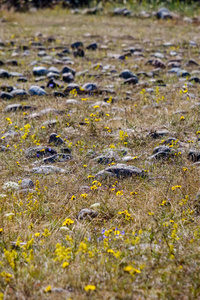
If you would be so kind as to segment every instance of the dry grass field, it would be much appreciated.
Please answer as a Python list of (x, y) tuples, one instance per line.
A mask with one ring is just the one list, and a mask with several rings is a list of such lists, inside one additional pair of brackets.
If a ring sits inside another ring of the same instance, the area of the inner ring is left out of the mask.
[[(158, 299), (191, 300), (200, 298), (200, 201), (198, 197), (200, 179), (200, 25), (183, 21), (183, 19), (161, 20), (154, 18), (138, 18), (114, 17), (107, 14), (91, 15), (73, 14), (66, 10), (56, 9), (23, 14), (3, 12), (4, 21), (0, 25), (0, 68), (7, 71), (8, 76), (0, 72), (0, 151), (0, 299), (81, 299), (129, 300)], [(62, 74), (52, 75), (53, 79), (49, 84), (50, 75), (34, 76), (32, 69), (39, 66), (47, 68), (54, 66), (61, 72), (65, 65), (75, 70), (74, 82), (80, 86), (72, 86), (63, 80)], [(23, 89), (28, 93), (31, 86), (43, 87), (47, 94), (42, 96), (22, 95), (16, 96), (15, 89)], [(125, 79), (118, 75), (127, 69), (137, 76), (138, 82), (124, 84)], [(78, 41), (84, 44), (77, 51), (84, 51), (84, 58), (73, 54), (71, 44)], [(95, 51), (86, 48), (94, 41), (98, 46)], [(55, 133), (50, 144), (48, 138)], [(84, 83), (94, 84), (83, 88)]]

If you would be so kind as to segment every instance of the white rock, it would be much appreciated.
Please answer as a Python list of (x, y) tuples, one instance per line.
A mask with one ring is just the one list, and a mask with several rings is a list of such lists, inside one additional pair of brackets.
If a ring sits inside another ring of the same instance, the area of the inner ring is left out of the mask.
[(9, 191), (14, 190), (18, 190), (19, 189), (19, 185), (15, 182), (10, 181), (5, 183), (4, 184), (2, 188), (5, 190)]

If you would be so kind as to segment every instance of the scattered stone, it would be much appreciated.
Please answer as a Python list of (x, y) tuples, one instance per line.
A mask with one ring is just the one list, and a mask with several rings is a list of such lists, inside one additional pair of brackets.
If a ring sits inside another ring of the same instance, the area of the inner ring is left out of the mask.
[(106, 176), (115, 176), (119, 178), (125, 178), (134, 176), (145, 177), (145, 171), (137, 167), (133, 166), (128, 166), (124, 164), (118, 164), (110, 167), (109, 167), (102, 171), (98, 172), (95, 176), (96, 177), (101, 177), (105, 175)]
[(3, 191), (4, 190), (10, 191), (17, 190), (20, 188), (18, 184), (15, 182), (10, 181), (5, 183), (4, 183), (2, 187)]
[(51, 156), (55, 154), (57, 154), (56, 150), (53, 149), (49, 147), (36, 146), (38, 147), (31, 147), (25, 150), (25, 156), (28, 158), (33, 158), (38, 157), (38, 158), (42, 157), (46, 157)]
[(138, 80), (137, 76), (130, 71), (129, 70), (126, 70), (122, 71), (119, 75), (119, 77), (125, 79), (126, 80), (132, 78), (134, 78)]
[(32, 180), (28, 178), (26, 178), (22, 180), (20, 184), (20, 188), (25, 189), (29, 189), (34, 188), (34, 184)]
[(188, 158), (194, 162), (196, 162), (200, 161), (200, 151), (199, 151), (193, 149), (189, 150), (188, 157)]
[(64, 142), (62, 138), (57, 134), (56, 133), (52, 133), (50, 136), (48, 144), (49, 143), (50, 144), (54, 144), (55, 146), (62, 145)]
[(160, 160), (158, 159), (167, 159), (174, 156), (176, 152), (175, 150), (168, 146), (160, 146), (156, 147), (153, 151), (153, 155), (148, 158), (151, 160), (156, 159)]
[(95, 42), (90, 44), (85, 48), (88, 50), (93, 50), (93, 51), (97, 49), (98, 47), (97, 43)]
[(7, 70), (1, 69), (0, 70), (0, 78), (9, 78), (10, 76), (9, 72), (5, 71)]
[(62, 168), (57, 167), (53, 166), (39, 166), (41, 167), (36, 167), (31, 170), (32, 173), (40, 175), (46, 175), (59, 173), (58, 174), (68, 173), (68, 171)]
[(74, 77), (72, 73), (70, 72), (68, 73), (64, 73), (62, 79), (63, 77), (63, 81), (69, 83), (70, 83), (74, 81)]
[(113, 162), (116, 162), (120, 160), (120, 158), (114, 151), (110, 151), (104, 155), (101, 155), (93, 159), (93, 160), (99, 162), (97, 163), (102, 164), (104, 165), (109, 164)]
[(72, 155), (60, 153), (53, 155), (46, 158), (43, 158), (41, 162), (42, 164), (46, 164), (60, 162), (65, 162), (72, 159), (73, 158)]
[(61, 73), (64, 74), (68, 73), (72, 73), (73, 76), (75, 76), (76, 72), (75, 70), (67, 66), (66, 66), (62, 69)]
[(28, 94), (25, 90), (21, 89), (15, 89), (10, 93), (13, 97), (17, 97), (20, 96), (21, 97), (29, 95)]
[(0, 92), (0, 99), (7, 100), (9, 100), (13, 98), (13, 97), (10, 93), (4, 92)]
[(94, 92), (98, 90), (96, 89), (98, 89), (96, 84), (92, 83), (86, 83), (82, 86), (82, 90), (86, 92)]
[(44, 89), (37, 86), (31, 86), (29, 90), (29, 94), (35, 96), (35, 95), (40, 96), (47, 95), (47, 94)]
[(36, 76), (43, 76), (47, 75), (48, 71), (45, 67), (34, 67), (33, 70), (33, 75)]
[(79, 220), (91, 219), (97, 217), (98, 213), (91, 209), (86, 209), (88, 208), (84, 209), (83, 209), (78, 213), (77, 218)]

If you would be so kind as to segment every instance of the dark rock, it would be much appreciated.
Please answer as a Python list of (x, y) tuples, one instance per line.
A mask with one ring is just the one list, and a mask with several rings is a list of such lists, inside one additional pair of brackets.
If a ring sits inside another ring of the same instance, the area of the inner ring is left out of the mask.
[(9, 78), (10, 77), (10, 73), (3, 69), (0, 69), (0, 78)]
[(192, 77), (188, 80), (191, 82), (200, 83), (200, 78), (199, 78), (195, 76), (193, 77)]
[(19, 65), (17, 61), (15, 60), (8, 60), (4, 63), (6, 63), (6, 65), (14, 66), (18, 66)]
[(138, 79), (137, 76), (130, 71), (128, 70), (123, 70), (119, 75), (119, 77), (128, 80), (126, 79), (134, 78)]
[(158, 19), (172, 19), (172, 16), (169, 10), (168, 9), (163, 7), (164, 8), (160, 8), (157, 12), (156, 15)]
[(83, 209), (78, 213), (77, 218), (79, 220), (83, 220), (89, 218), (87, 219), (91, 219), (97, 217), (98, 213), (91, 209)]
[(189, 149), (188, 158), (194, 162), (196, 162), (200, 161), (200, 151), (195, 150), (191, 149), (190, 151)]
[(65, 97), (65, 96), (62, 92), (56, 91), (54, 91), (53, 94), (54, 97)]
[(74, 57), (84, 57), (85, 55), (84, 51), (82, 47), (79, 48), (73, 52)]
[(76, 90), (76, 91), (79, 95), (81, 92), (79, 85), (74, 83), (69, 83), (71, 84), (68, 84), (67, 88), (63, 91), (65, 92), (63, 93), (68, 95), (72, 90)]
[(13, 96), (9, 93), (4, 92), (0, 92), (0, 99), (9, 100), (13, 98)]
[(3, 91), (10, 93), (12, 91), (13, 91), (14, 88), (13, 87), (6, 84), (4, 84), (0, 86), (0, 89)]
[(8, 150), (8, 148), (7, 147), (2, 145), (1, 147), (0, 145), (0, 152), (3, 152)]
[(34, 67), (33, 70), (33, 75), (36, 76), (43, 76), (47, 75), (48, 71), (45, 67)]
[(64, 162), (73, 158), (72, 155), (68, 154), (59, 153), (54, 155), (53, 155), (46, 158), (42, 159), (42, 163), (45, 164), (60, 162)]
[(27, 82), (29, 80), (27, 78), (23, 77), (19, 77), (17, 80), (17, 82)]
[(85, 48), (89, 50), (93, 50), (93, 51), (97, 49), (98, 47), (97, 43), (95, 42), (90, 44)]
[(70, 154), (71, 153), (71, 149), (66, 147), (67, 148), (61, 148), (61, 153), (65, 153)]
[(74, 49), (78, 49), (79, 47), (83, 47), (83, 43), (78, 41), (79, 42), (76, 42), (72, 44), (71, 43), (71, 48)]
[(63, 74), (68, 73), (72, 73), (74, 77), (76, 73), (76, 71), (75, 70), (67, 66), (66, 66), (62, 69), (61, 73)]
[(70, 73), (64, 73), (62, 79), (63, 77), (63, 81), (69, 83), (73, 82), (74, 81), (74, 77), (73, 74), (69, 72)]
[(51, 144), (52, 143), (56, 146), (60, 145), (64, 143), (63, 139), (55, 133), (53, 133), (50, 135), (49, 142), (47, 143)]
[(189, 77), (190, 75), (191, 74), (187, 71), (182, 69), (178, 71), (177, 74), (178, 77)]
[(49, 80), (47, 84), (47, 87), (50, 88), (63, 88), (62, 82), (56, 80), (52, 78), (52, 79)]

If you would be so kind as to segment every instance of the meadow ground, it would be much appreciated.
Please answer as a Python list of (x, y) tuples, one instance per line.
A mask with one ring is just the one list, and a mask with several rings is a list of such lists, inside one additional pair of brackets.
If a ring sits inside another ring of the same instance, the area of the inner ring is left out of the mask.
[[(199, 107), (200, 85), (197, 79), (190, 81), (191, 77), (200, 78), (200, 44), (199, 25), (185, 22), (182, 18), (177, 20), (165, 20), (117, 17), (102, 14), (94, 16), (75, 14), (59, 9), (22, 14), (3, 12), (4, 21), (0, 27), (1, 46), (0, 59), (4, 64), (0, 67), (9, 72), (13, 71), (21, 73), (28, 81), (23, 82), (12, 76), (0, 79), (0, 89), (9, 92), (9, 87), (21, 88), (28, 91), (31, 85), (43, 86), (48, 94), (43, 96), (21, 96), (8, 99), (0, 99), (1, 150), (0, 155), (1, 180), (0, 189), (0, 299), (176, 299), (183, 300), (200, 298), (200, 204), (197, 196), (200, 184), (199, 165), (200, 112)], [(67, 83), (60, 78), (56, 88), (45, 87), (50, 79), (34, 77), (32, 73), (34, 66), (55, 67), (61, 71), (66, 64), (77, 72), (73, 81), (81, 86), (85, 83), (94, 83), (98, 86), (94, 92), (76, 91), (66, 92)], [(55, 161), (46, 165), (61, 168), (65, 173), (38, 174), (32, 169), (45, 164), (43, 157), (38, 157), (41, 152), (48, 155), (47, 149), (27, 156), (27, 148), (40, 147), (54, 148), (57, 153), (70, 150), (72, 157), (65, 161)], [(70, 44), (81, 40), (85, 47), (96, 41), (99, 47), (94, 51), (85, 49), (85, 57), (74, 57)], [(137, 75), (139, 83), (126, 85), (119, 75), (125, 68)], [(61, 145), (48, 145), (50, 133), (56, 133), (65, 142)], [(131, 176), (119, 163), (140, 168), (143, 173)], [(97, 172), (118, 165), (119, 176), (112, 176), (113, 171), (96, 176)], [(34, 184), (30, 191), (22, 191), (22, 183), (25, 178), (30, 178)], [(16, 111), (6, 108), (9, 104), (21, 104)], [(53, 108), (50, 113), (32, 115), (46, 108)], [(169, 72), (174, 66), (183, 68), (179, 74)], [(51, 95), (55, 90), (61, 91), (65, 97)], [(83, 215), (79, 214), (82, 209), (93, 209)], [(69, 54), (61, 52), (65, 49), (71, 49)], [(46, 51), (42, 56), (38, 56), (39, 51)], [(15, 67), (10, 60), (18, 61)], [(164, 144), (165, 148), (153, 149)], [(36, 66), (30, 63), (38, 60)], [(195, 150), (189, 155), (191, 149)]]

